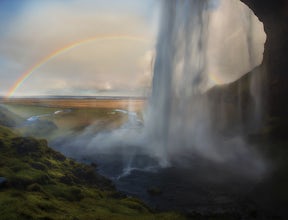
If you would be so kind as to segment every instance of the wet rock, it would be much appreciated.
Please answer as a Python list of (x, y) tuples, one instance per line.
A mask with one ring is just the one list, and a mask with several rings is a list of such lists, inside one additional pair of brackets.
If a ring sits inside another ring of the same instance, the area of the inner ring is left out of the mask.
[[(287, 39), (288, 31), (288, 22), (287, 24), (288, 14), (287, 12), (288, 4), (287, 0), (270, 1), (268, 0), (240, 0), (248, 5), (263, 23), (267, 37), (265, 47), (263, 63), (260, 67), (261, 74), (265, 75), (265, 79), (263, 85), (265, 95), (263, 100), (266, 102), (264, 107), (266, 112), (264, 112), (266, 116), (265, 121), (266, 126), (269, 127), (269, 132), (273, 138), (287, 140), (288, 119), (287, 115), (288, 109), (288, 104), (287, 100), (288, 92), (287, 82), (288, 80), (288, 70), (287, 59), (288, 43)], [(275, 118), (278, 122), (270, 124), (270, 118)]]
[(5, 186), (8, 181), (5, 177), (0, 177), (0, 187)]

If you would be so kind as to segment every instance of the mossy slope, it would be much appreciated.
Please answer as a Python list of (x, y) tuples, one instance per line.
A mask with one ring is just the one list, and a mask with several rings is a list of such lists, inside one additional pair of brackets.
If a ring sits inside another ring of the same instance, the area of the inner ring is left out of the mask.
[(29, 219), (83, 219), (87, 220), (92, 219), (105, 219), (110, 220), (133, 219), (182, 219), (182, 217), (172, 213), (167, 213), (155, 214), (146, 206), (140, 201), (134, 198), (127, 198), (116, 191), (110, 181), (94, 172), (95, 167), (78, 163), (49, 148), (45, 140), (38, 140), (33, 138), (21, 137), (15, 134), (8, 128), (0, 126), (0, 177), (7, 179), (6, 183), (0, 186), (0, 220)]

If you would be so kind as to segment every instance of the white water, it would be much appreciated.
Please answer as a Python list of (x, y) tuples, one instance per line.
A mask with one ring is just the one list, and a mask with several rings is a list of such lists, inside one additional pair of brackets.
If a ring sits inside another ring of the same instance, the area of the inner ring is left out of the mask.
[(44, 114), (31, 116), (25, 120), (27, 121), (25, 122), (31, 123), (35, 122), (42, 118), (53, 117), (56, 115), (57, 115), (63, 112), (63, 110), (58, 110), (54, 112), (49, 114)]
[[(218, 131), (213, 129), (212, 123), (214, 115), (205, 92), (211, 87), (211, 69), (224, 69), (225, 59), (232, 59), (223, 54), (231, 54), (229, 49), (220, 51), (218, 44), (213, 47), (210, 42), (216, 43), (213, 35), (218, 37), (222, 34), (222, 40), (232, 33), (235, 39), (234, 44), (242, 43), (241, 39), (245, 39), (246, 45), (251, 45), (251, 32), (236, 33), (228, 24), (226, 29), (215, 30), (215, 9), (224, 7), (225, 1), (199, 0), (183, 0), (173, 1), (163, 1), (163, 13), (160, 33), (158, 37), (157, 54), (155, 65), (153, 83), (153, 91), (150, 108), (146, 122), (146, 129), (151, 149), (159, 158), (161, 166), (169, 166), (172, 162), (182, 163), (186, 160), (190, 161), (196, 155), (217, 162), (242, 163), (242, 159), (256, 170), (261, 169), (262, 163), (242, 139), (240, 134), (227, 137), (221, 135)], [(246, 49), (248, 53), (237, 54), (233, 57), (240, 60), (233, 63), (243, 62), (242, 65), (251, 69), (256, 65), (260, 64), (257, 52), (263, 50), (251, 47)], [(214, 57), (209, 56), (212, 50), (220, 52)], [(248, 21), (252, 15), (246, 12), (242, 16), (248, 16)], [(223, 72), (223, 76), (230, 73)], [(210, 33), (212, 29), (217, 32)], [(240, 74), (243, 69), (239, 68)], [(243, 38), (243, 34), (248, 36)], [(240, 56), (249, 56), (244, 58)], [(252, 60), (251, 55), (254, 55)]]
[[(74, 154), (92, 158), (94, 154), (114, 154), (122, 157), (123, 173), (128, 175), (132, 169), (144, 169), (148, 167), (154, 167), (156, 160), (159, 167), (176, 166), (191, 166), (195, 157), (221, 164), (225, 164), (252, 175), (261, 174), (264, 169), (264, 164), (252, 147), (247, 145), (241, 136), (241, 133), (229, 137), (224, 136), (214, 129), (212, 123), (213, 117), (217, 117), (210, 108), (209, 101), (206, 95), (207, 90), (216, 84), (231, 82), (261, 63), (265, 37), (256, 35), (259, 31), (262, 35), (263, 26), (248, 8), (237, 0), (164, 0), (162, 4), (162, 16), (157, 44), (153, 83), (153, 90), (148, 109), (145, 113), (144, 127), (135, 129), (135, 122), (140, 122), (134, 113), (120, 110), (115, 110), (129, 115), (128, 123), (117, 130), (93, 135), (90, 128), (67, 144), (67, 154)], [(135, 156), (140, 154), (154, 159), (152, 165), (145, 162), (139, 165)]]

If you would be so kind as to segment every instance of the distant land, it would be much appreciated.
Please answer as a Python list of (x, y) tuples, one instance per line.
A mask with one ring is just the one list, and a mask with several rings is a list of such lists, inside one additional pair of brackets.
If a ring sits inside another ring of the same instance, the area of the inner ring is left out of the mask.
[(14, 97), (10, 98), (2, 97), (0, 99), (0, 104), (9, 104), (30, 105), (43, 106), (48, 107), (71, 108), (118, 108), (137, 111), (143, 108), (147, 100), (147, 97), (141, 97), (107, 96), (35, 96), (31, 97)]
[(148, 98), (144, 96), (65, 96), (57, 95), (55, 96), (17, 96), (8, 98), (4, 96), (0, 96), (0, 100), (6, 99), (7, 100), (11, 100), (30, 99), (101, 99), (108, 100), (112, 99), (113, 100), (117, 99), (122, 99), (126, 100), (131, 99), (137, 99), (135, 100), (142, 99), (144, 100)]

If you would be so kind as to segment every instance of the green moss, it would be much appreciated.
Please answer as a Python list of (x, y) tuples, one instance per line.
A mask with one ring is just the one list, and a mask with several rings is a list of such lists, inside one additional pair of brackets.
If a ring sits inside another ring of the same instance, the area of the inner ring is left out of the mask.
[(8, 128), (1, 126), (0, 127), (0, 136), (1, 140), (3, 143), (7, 143), (8, 140), (9, 142), (11, 138), (16, 137), (16, 135)]
[(183, 217), (173, 213), (169, 213), (155, 214), (144, 204), (139, 200), (118, 195), (113, 186), (111, 181), (95, 173), (95, 167), (78, 163), (49, 148), (46, 141), (27, 137), (20, 137), (9, 129), (0, 126), (0, 176), (5, 177), (8, 181), (7, 186), (0, 188), (0, 212), (1, 220), (36, 219), (63, 219), (80, 220), (95, 219), (102, 220), (141, 219), (145, 220), (162, 219), (183, 219)]

